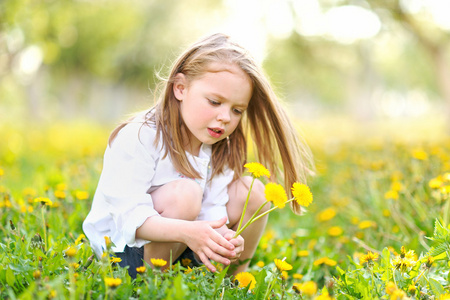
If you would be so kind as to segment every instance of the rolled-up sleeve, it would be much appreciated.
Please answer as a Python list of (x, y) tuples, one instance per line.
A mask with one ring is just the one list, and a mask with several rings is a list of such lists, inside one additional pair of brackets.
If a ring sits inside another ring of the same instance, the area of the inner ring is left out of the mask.
[(201, 211), (198, 218), (200, 220), (205, 220), (210, 221), (219, 219), (225, 216), (228, 217), (226, 206), (228, 202), (229, 198), (228, 193), (228, 186), (232, 181), (234, 176), (234, 172), (230, 169), (226, 169), (223, 173), (215, 176), (212, 181), (209, 181), (206, 186)]
[(116, 234), (120, 235), (129, 247), (139, 247), (149, 242), (142, 240), (135, 240), (136, 229), (144, 223), (147, 218), (158, 214), (153, 205), (152, 197), (147, 192), (151, 185), (151, 182), (155, 174), (155, 167), (158, 156), (157, 151), (153, 144), (155, 131), (137, 124), (129, 124), (123, 128), (121, 130), (105, 153), (103, 169), (97, 192), (102, 193), (106, 203), (109, 205), (109, 210), (117, 231)]

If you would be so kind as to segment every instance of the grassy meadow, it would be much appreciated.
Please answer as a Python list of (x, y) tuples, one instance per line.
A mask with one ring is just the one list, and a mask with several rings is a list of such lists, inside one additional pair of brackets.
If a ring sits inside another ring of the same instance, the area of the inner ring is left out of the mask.
[(444, 133), (442, 122), (416, 121), (412, 123), (387, 121), (374, 124), (364, 124), (333, 118), (302, 123), (302, 131), (314, 155), (317, 171), (308, 183), (315, 198), (304, 216), (296, 216), (286, 207), (270, 213), (269, 223), (249, 270), (236, 278), (227, 276), (226, 269), (214, 274), (203, 268), (192, 268), (176, 265), (166, 272), (143, 268), (135, 281), (106, 254), (101, 260), (95, 259), (80, 226), (89, 210), (102, 165), (102, 156), (111, 128), (87, 122), (52, 123), (44, 126), (0, 124), (0, 135), (3, 141), (0, 149), (0, 298), (5, 299), (313, 299), (450, 299), (450, 229), (450, 137)]

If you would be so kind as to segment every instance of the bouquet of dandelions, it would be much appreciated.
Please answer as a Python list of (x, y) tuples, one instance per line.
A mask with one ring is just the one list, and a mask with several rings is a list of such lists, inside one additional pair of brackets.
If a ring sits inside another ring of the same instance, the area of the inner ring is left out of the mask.
[[(295, 200), (300, 206), (307, 207), (313, 202), (313, 196), (308, 186), (304, 184), (296, 182), (292, 185), (291, 189), (293, 197), (288, 200), (286, 192), (283, 187), (279, 184), (271, 182), (265, 185), (265, 194), (266, 202), (263, 203), (244, 225), (242, 225), (251, 192), (255, 179), (264, 176), (270, 179), (270, 173), (261, 163), (252, 162), (244, 165), (248, 172), (251, 173), (253, 178), (251, 183), (241, 217), (234, 237), (239, 236), (249, 225), (278, 208), (282, 208), (287, 204)], [(274, 206), (263, 213), (259, 214), (263, 207), (270, 202), (272, 202)]]

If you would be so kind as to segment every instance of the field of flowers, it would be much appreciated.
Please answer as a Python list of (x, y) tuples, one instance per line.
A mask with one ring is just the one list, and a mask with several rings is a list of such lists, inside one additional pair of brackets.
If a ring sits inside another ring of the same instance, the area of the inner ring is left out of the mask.
[(116, 259), (106, 255), (100, 260), (95, 258), (80, 227), (89, 209), (102, 166), (102, 157), (110, 129), (86, 122), (39, 125), (0, 125), (0, 240), (0, 299), (92, 299), (105, 298), (130, 299), (135, 298), (158, 299), (444, 299), (450, 299), (450, 229), (450, 137), (439, 127), (416, 128), (408, 134), (396, 127), (370, 128), (356, 132), (354, 124), (336, 126), (334, 122), (307, 125), (302, 129), (315, 157), (318, 173), (308, 182), (315, 199), (304, 216), (295, 216), (287, 207), (271, 212), (268, 226), (248, 272), (229, 278), (226, 269), (214, 274), (203, 268), (193, 268), (177, 265), (163, 272), (159, 269), (142, 268), (134, 281), (127, 275), (126, 270), (117, 266)]

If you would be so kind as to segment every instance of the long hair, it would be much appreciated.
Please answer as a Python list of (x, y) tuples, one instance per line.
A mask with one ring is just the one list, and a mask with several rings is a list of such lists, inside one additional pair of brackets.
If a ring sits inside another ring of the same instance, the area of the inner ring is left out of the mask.
[[(164, 152), (163, 157), (169, 155), (175, 168), (184, 175), (191, 178), (199, 178), (200, 174), (191, 166), (183, 145), (183, 133), (186, 129), (180, 114), (180, 105), (173, 92), (175, 78), (178, 73), (182, 73), (191, 82), (208, 72), (208, 66), (214, 62), (237, 65), (250, 77), (253, 89), (251, 98), (247, 109), (241, 121), (233, 133), (229, 136), (229, 140), (224, 139), (212, 145), (212, 155), (211, 159), (212, 173), (211, 178), (220, 173), (227, 167), (235, 171), (235, 180), (242, 175), (247, 156), (247, 135), (250, 134), (257, 150), (257, 155), (259, 162), (266, 166), (273, 175), (271, 180), (284, 180), (284, 184), (290, 193), (290, 188), (294, 182), (306, 183), (307, 175), (313, 168), (312, 158), (309, 149), (306, 144), (301, 142), (295, 129), (286, 114), (262, 70), (256, 63), (248, 51), (233, 41), (226, 35), (218, 33), (208, 36), (195, 43), (179, 56), (171, 68), (171, 72), (155, 105), (146, 115), (146, 122), (155, 124), (157, 131), (155, 145), (162, 141)], [(110, 138), (110, 144), (118, 132), (128, 123), (124, 122), (113, 131)], [(294, 200), (290, 206), (295, 213), (301, 213), (301, 208)]]

